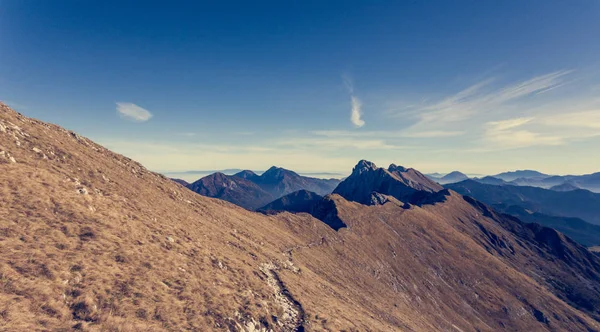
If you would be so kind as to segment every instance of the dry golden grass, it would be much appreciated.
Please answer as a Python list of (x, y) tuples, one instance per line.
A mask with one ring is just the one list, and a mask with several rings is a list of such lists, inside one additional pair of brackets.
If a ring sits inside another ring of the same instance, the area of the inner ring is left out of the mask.
[[(57, 126), (26, 118), (0, 104), (0, 305), (0, 330), (14, 331), (33, 330), (142, 331), (273, 330), (386, 331), (399, 330), (494, 331), (503, 327), (509, 330), (600, 330), (598, 324), (585, 313), (574, 309), (549, 291), (548, 286), (522, 268), (541, 262), (538, 258), (525, 262), (535, 249), (519, 246), (525, 251), (513, 260), (486, 250), (475, 220), (517, 246), (517, 238), (456, 195), (444, 203), (405, 210), (393, 204), (369, 208), (334, 197), (341, 215), (350, 227), (336, 232), (309, 215), (284, 213), (273, 216), (259, 215), (219, 200), (202, 197), (136, 163)], [(539, 322), (533, 309), (543, 312), (549, 323)]]

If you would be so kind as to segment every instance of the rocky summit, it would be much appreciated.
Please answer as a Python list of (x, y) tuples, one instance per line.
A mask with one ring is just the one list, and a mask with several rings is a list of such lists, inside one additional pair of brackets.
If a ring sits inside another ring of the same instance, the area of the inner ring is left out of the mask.
[[(504, 215), (473, 199), (440, 187), (415, 170), (397, 167), (377, 168), (373, 163), (361, 162), (335, 192), (320, 199), (314, 214), (282, 212), (274, 215), (258, 214), (219, 199), (204, 197), (122, 155), (116, 154), (84, 137), (63, 128), (23, 116), (1, 104), (0, 115), (0, 331), (44, 330), (125, 331), (470, 331), (600, 331), (600, 258), (555, 230)], [(234, 187), (225, 177), (214, 186)]]

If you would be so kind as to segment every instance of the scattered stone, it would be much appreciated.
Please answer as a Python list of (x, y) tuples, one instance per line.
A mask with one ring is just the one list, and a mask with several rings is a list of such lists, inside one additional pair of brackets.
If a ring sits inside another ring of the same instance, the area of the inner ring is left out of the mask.
[(83, 188), (78, 188), (78, 190), (77, 190), (80, 194), (87, 195), (88, 193), (87, 189), (82, 187)]
[(169, 236), (167, 236), (167, 240), (172, 243), (176, 242), (175, 241), (173, 237)]

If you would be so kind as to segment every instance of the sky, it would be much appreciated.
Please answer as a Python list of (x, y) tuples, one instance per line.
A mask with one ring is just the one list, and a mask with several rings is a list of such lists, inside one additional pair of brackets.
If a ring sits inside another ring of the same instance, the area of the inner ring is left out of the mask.
[(338, 172), (348, 174), (360, 158), (370, 160), (381, 166), (394, 163), (427, 172), (447, 172), (458, 170), (471, 174), (491, 174), (518, 169), (535, 169), (552, 174), (585, 174), (600, 170), (600, 0), (417, 1), (195, 1), (61, 1), (0, 0), (0, 99), (23, 114), (63, 126), (138, 161), (153, 171), (174, 172), (233, 168), (263, 170), (275, 165), (302, 172)]

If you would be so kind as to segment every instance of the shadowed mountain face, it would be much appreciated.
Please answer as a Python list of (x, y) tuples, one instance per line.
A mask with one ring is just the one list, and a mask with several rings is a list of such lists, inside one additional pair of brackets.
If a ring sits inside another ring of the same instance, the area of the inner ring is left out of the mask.
[(570, 217), (554, 216), (549, 215), (536, 212), (532, 212), (519, 206), (512, 205), (507, 207), (503, 206), (496, 207), (497, 210), (516, 217), (525, 222), (530, 223), (537, 223), (557, 230), (579, 243), (585, 246), (589, 246), (600, 245), (600, 225), (595, 225), (587, 222), (579, 218)]
[(191, 190), (204, 196), (222, 199), (251, 210), (257, 209), (276, 199), (293, 192), (300, 190), (313, 190), (319, 193), (326, 194), (331, 193), (340, 180), (332, 179), (320, 179), (301, 176), (294, 172), (281, 168), (273, 167), (260, 175), (248, 170), (242, 171), (231, 176), (225, 175), (221, 173), (215, 173), (205, 177), (187, 186)]
[(253, 176), (246, 174), (236, 174), (236, 176), (243, 176), (252, 181), (271, 194), (273, 197), (278, 198), (293, 192), (300, 190), (307, 190), (321, 195), (325, 195), (331, 193), (340, 181), (336, 179), (321, 179), (302, 176), (292, 171), (274, 166), (269, 169), (259, 176)]
[[(254, 213), (224, 201), (200, 196), (168, 179), (71, 131), (19, 115), (0, 103), (0, 312), (0, 330), (174, 331), (185, 330), (210, 331), (252, 330), (299, 331), (309, 330), (440, 331), (598, 331), (600, 258), (552, 229), (522, 223), (452, 191), (431, 189), (425, 183), (415, 184), (420, 176), (414, 172), (389, 181), (404, 187), (412, 177), (412, 189), (423, 192), (418, 197), (444, 195), (433, 204), (401, 205), (390, 195), (405, 190), (389, 189), (389, 201), (367, 206), (333, 194), (325, 197), (317, 213), (325, 223), (307, 214), (282, 213), (268, 216)], [(215, 184), (231, 185), (226, 178)], [(360, 186), (363, 180), (354, 178)]]
[(348, 200), (357, 202), (368, 205), (373, 204), (373, 192), (390, 196), (403, 202), (410, 202), (425, 193), (431, 193), (443, 190), (443, 187), (412, 168), (407, 169), (401, 166), (390, 165), (388, 169), (382, 168), (378, 168), (374, 163), (362, 160), (354, 167), (351, 175), (339, 184), (333, 193), (337, 194)]
[(187, 185), (191, 184), (186, 181), (182, 179), (172, 178), (173, 181), (180, 184), (184, 186), (189, 186)]
[(549, 215), (580, 218), (588, 222), (595, 224), (600, 224), (600, 194), (595, 193), (585, 190), (578, 190), (561, 192), (534, 187), (516, 186), (511, 185), (499, 186), (483, 184), (472, 180), (467, 180), (462, 182), (453, 184), (449, 184), (444, 186), (465, 195), (469, 195), (485, 203), (501, 209), (513, 206), (518, 206), (530, 211)]
[(191, 190), (199, 194), (204, 196), (222, 199), (250, 210), (254, 210), (273, 200), (273, 196), (251, 181), (235, 176), (228, 176), (222, 173), (214, 173), (186, 186)]
[(240, 172), (233, 174), (236, 176), (250, 181), (255, 182), (261, 177), (254, 172), (250, 170), (244, 170)]
[(304, 190), (300, 190), (284, 196), (266, 205), (259, 209), (260, 212), (271, 213), (286, 211), (296, 213), (302, 212), (311, 213), (315, 204), (322, 200), (323, 197), (315, 193)]

